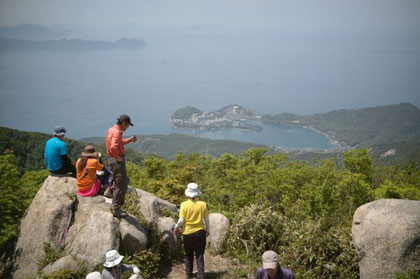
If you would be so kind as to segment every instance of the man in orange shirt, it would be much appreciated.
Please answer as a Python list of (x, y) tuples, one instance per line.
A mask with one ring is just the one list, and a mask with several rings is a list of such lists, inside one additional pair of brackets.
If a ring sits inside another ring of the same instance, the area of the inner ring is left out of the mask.
[(127, 115), (122, 115), (116, 120), (118, 120), (117, 124), (111, 127), (108, 131), (106, 137), (106, 144), (107, 154), (109, 158), (109, 163), (111, 170), (113, 173), (113, 199), (111, 211), (114, 217), (121, 218), (122, 212), (121, 208), (124, 204), (125, 200), (125, 194), (128, 188), (127, 181), (127, 175), (124, 156), (124, 145), (131, 142), (136, 142), (137, 137), (133, 136), (127, 139), (122, 139), (123, 132), (127, 130), (129, 126), (133, 126), (130, 117)]

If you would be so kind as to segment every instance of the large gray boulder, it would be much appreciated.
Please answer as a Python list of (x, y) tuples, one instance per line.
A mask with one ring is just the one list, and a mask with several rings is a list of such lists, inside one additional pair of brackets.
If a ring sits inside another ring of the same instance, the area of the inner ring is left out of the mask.
[(74, 196), (76, 192), (75, 179), (68, 177), (57, 177), (49, 176), (46, 180), (41, 188), (36, 195), (21, 223), (20, 228), (20, 235), (16, 246), (15, 259), (15, 267), (14, 278), (23, 278), (36, 274), (37, 268), (37, 261), (41, 259), (44, 255), (43, 243), (48, 243), (54, 248), (58, 248), (62, 234), (65, 229), (68, 215), (71, 210)]
[(354, 245), (359, 258), (360, 276), (361, 279), (392, 279), (396, 271), (420, 270), (420, 201), (386, 199), (384, 200), (378, 200), (364, 205), (358, 208), (355, 213), (353, 219), (352, 236)]
[(147, 233), (143, 227), (139, 223), (137, 219), (133, 216), (130, 215), (125, 218), (121, 220), (120, 226), (121, 242), (121, 252), (128, 254), (133, 254), (138, 251), (142, 251), (146, 249), (148, 241)]
[(100, 196), (95, 197), (79, 197), (79, 204), (75, 216), (74, 223), (70, 228), (68, 236), (66, 240), (66, 250), (71, 254), (83, 260), (87, 263), (88, 268), (92, 268), (104, 262), (104, 255), (109, 250), (116, 249), (118, 250), (120, 246), (119, 220), (113, 217), (109, 209), (109, 205), (104, 203), (104, 198)]
[(173, 232), (175, 227), (175, 223), (173, 219), (170, 217), (161, 217), (157, 219), (157, 229), (161, 236), (161, 241), (164, 243), (165, 247), (169, 254), (176, 254), (179, 248), (179, 243), (175, 237)]
[(222, 214), (218, 213), (210, 213), (209, 216), (210, 230), (209, 235), (207, 239), (207, 242), (209, 246), (209, 248), (216, 252), (218, 252), (222, 249), (222, 245), (225, 238), (228, 232), (230, 226), (230, 222), (229, 219)]
[(79, 269), (79, 265), (77, 261), (75, 260), (73, 256), (69, 255), (67, 255), (48, 265), (43, 269), (43, 274), (48, 275), (63, 269), (65, 269), (73, 271), (78, 271)]
[[(120, 250), (122, 245), (131, 253), (144, 250), (147, 245), (147, 236), (144, 229), (133, 216), (128, 216), (121, 220), (113, 217), (110, 211), (111, 204), (106, 202), (103, 196), (91, 197), (77, 197), (77, 206), (74, 206), (76, 194), (76, 182), (75, 178), (49, 176), (41, 187), (21, 222), (20, 233), (15, 252), (15, 270), (13, 278), (19, 279), (35, 275), (38, 269), (37, 263), (44, 255), (43, 243), (49, 243), (53, 249), (59, 249), (61, 239), (71, 213), (73, 217), (64, 245), (64, 253), (85, 261), (89, 270), (104, 262), (104, 256), (107, 251), (113, 249)], [(53, 268), (62, 264), (58, 262), (53, 264)]]
[(150, 223), (156, 223), (158, 218), (159, 218), (163, 215), (163, 211), (165, 210), (172, 214), (177, 215), (178, 211), (177, 207), (173, 204), (154, 195), (148, 192), (139, 189), (135, 189), (138, 200), (140, 206), (140, 210), (146, 221)]

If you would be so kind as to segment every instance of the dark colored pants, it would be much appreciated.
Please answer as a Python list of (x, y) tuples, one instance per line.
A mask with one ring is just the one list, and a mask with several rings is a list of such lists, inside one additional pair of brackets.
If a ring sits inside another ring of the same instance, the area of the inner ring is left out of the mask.
[(110, 168), (113, 174), (113, 185), (112, 183), (113, 191), (113, 197), (112, 206), (114, 210), (120, 209), (124, 205), (125, 199), (125, 195), (128, 187), (127, 180), (127, 174), (126, 170), (125, 161), (116, 161), (113, 157), (109, 157)]
[(204, 278), (204, 253), (206, 245), (206, 234), (205, 230), (200, 230), (194, 233), (186, 235), (183, 235), (184, 239), (184, 247), (186, 254), (186, 275), (192, 275), (193, 270), (194, 256), (195, 253), (197, 264), (197, 268), (198, 272), (197, 277), (199, 279)]
[(68, 162), (64, 161), (62, 166), (59, 170), (55, 171), (51, 171), (51, 173), (56, 174), (64, 174), (71, 173), (71, 176), (76, 178), (76, 169), (74, 165)]

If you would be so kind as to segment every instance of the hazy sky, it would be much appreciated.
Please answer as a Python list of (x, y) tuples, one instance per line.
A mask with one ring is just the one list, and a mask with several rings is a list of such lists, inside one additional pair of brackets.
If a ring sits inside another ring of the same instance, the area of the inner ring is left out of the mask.
[(131, 24), (150, 25), (168, 25), (172, 26), (209, 25), (237, 27), (259, 27), (276, 28), (291, 31), (311, 31), (322, 30), (364, 32), (420, 32), (420, 0), (291, 0), (287, 1), (271, 0), (119, 0), (1, 0), (0, 13), (0, 25), (12, 25), (22, 23), (33, 23), (49, 25), (83, 25), (102, 26)]
[[(149, 46), (136, 52), (48, 53), (0, 53), (0, 118), (13, 127), (46, 131), (54, 124), (46, 121), (53, 114), (48, 108), (60, 106), (63, 97), (70, 106), (87, 112), (88, 106), (77, 98), (91, 98), (105, 110), (91, 125), (98, 125), (109, 115), (109, 103), (106, 98), (97, 99), (95, 93), (111, 97), (120, 94), (137, 101), (124, 105), (127, 113), (145, 121), (152, 118), (165, 123), (174, 109), (190, 104), (204, 110), (216, 110), (225, 105), (237, 103), (263, 114), (288, 112), (302, 114), (321, 113), (336, 109), (351, 109), (408, 102), (420, 107), (420, 0), (205, 0), (0, 0), (0, 26), (9, 26), (24, 23), (46, 25), (72, 38), (99, 40), (114, 40), (124, 37), (145, 39)], [(53, 115), (63, 118), (61, 123), (68, 123), (75, 113), (71, 110), (65, 111), (60, 110)], [(41, 112), (35, 121), (33, 111)], [(95, 134), (79, 130), (80, 135)], [(36, 123), (45, 123), (44, 127), (36, 127)], [(149, 127), (156, 127), (151, 121)]]

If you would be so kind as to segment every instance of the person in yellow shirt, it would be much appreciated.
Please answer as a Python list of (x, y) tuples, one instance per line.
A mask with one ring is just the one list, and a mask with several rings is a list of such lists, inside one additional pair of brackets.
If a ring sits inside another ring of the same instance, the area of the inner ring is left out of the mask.
[(206, 245), (206, 237), (208, 236), (209, 228), (209, 221), (207, 207), (205, 202), (198, 200), (201, 193), (196, 183), (189, 183), (185, 192), (185, 194), (188, 198), (188, 200), (181, 203), (179, 218), (174, 230), (175, 237), (178, 236), (181, 226), (184, 240), (184, 247), (186, 254), (186, 278), (192, 278), (194, 255), (195, 255), (197, 263), (197, 279), (204, 279), (204, 253)]

